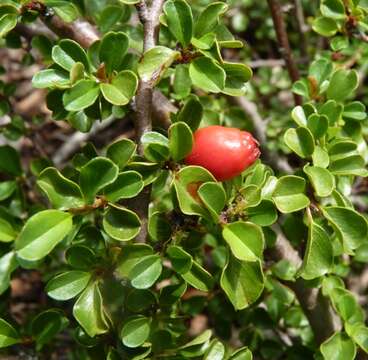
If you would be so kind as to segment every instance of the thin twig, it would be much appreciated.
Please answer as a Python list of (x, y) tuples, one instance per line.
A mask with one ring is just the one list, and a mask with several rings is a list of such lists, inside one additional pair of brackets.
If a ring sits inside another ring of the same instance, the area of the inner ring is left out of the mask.
[(84, 20), (77, 20), (71, 23), (67, 23), (57, 16), (53, 15), (54, 16), (42, 16), (41, 19), (54, 33), (63, 38), (69, 38), (74, 40), (79, 43), (82, 47), (87, 48), (96, 41), (100, 38), (99, 34), (94, 26), (93, 26), (88, 22)]
[(300, 44), (301, 54), (304, 58), (308, 58), (308, 44), (306, 36), (306, 33), (308, 29), (308, 27), (305, 22), (304, 12), (303, 10), (302, 1), (300, 0), (294, 0), (294, 8), (295, 16), (297, 21), (297, 25), (300, 39)]
[[(285, 25), (282, 12), (281, 6), (278, 0), (267, 0), (270, 9), (277, 38), (279, 45), (279, 50), (281, 54), (285, 61), (287, 69), (289, 73), (290, 79), (294, 82), (299, 79), (299, 74), (298, 69), (295, 63), (291, 50)], [(294, 100), (296, 105), (301, 105), (302, 101), (300, 96), (294, 93)]]
[[(141, 143), (141, 139), (144, 134), (152, 129), (153, 97), (153, 86), (151, 81), (146, 81), (140, 80), (135, 99), (136, 115), (135, 125), (136, 131), (136, 137), (138, 144), (138, 153), (143, 156), (143, 147)], [(143, 52), (146, 52), (154, 47), (157, 42), (160, 22), (159, 19), (161, 13), (164, 0), (152, 0), (150, 6), (147, 5), (146, 1), (142, 0), (136, 6), (139, 18), (143, 26), (144, 37), (143, 40)], [(147, 226), (148, 216), (148, 209), (150, 201), (150, 187), (146, 187), (138, 197), (131, 202), (131, 206), (138, 214), (142, 223), (141, 231), (136, 238), (136, 242), (146, 242), (148, 234)]]

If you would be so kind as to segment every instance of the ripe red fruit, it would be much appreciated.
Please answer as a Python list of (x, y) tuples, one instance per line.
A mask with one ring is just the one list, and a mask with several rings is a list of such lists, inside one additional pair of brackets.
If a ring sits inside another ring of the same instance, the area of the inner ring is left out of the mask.
[(229, 128), (221, 126), (211, 126), (199, 129), (194, 134), (194, 142), (191, 154), (186, 157), (185, 162), (188, 165), (196, 165), (204, 167), (212, 173), (218, 181), (222, 181), (230, 179), (239, 175), (247, 168), (256, 161), (260, 154), (258, 143), (249, 132), (243, 131), (236, 128)]

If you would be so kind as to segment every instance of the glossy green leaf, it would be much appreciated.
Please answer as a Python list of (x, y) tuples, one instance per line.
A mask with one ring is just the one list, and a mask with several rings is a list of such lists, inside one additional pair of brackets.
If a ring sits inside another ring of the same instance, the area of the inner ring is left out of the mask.
[(328, 235), (322, 227), (313, 221), (309, 226), (308, 239), (306, 251), (303, 259), (303, 263), (302, 268), (301, 277), (308, 280), (312, 279), (317, 278), (324, 275), (329, 272), (333, 264), (333, 250), (331, 241)]
[(71, 71), (75, 63), (79, 62), (82, 63), (87, 71), (89, 70), (89, 64), (86, 53), (80, 45), (76, 42), (72, 40), (68, 39), (63, 39), (57, 45), (53, 47), (52, 52), (52, 58), (54, 62), (67, 71)]
[[(247, 207), (251, 207), (256, 206), (260, 204), (261, 200), (262, 193), (260, 188), (256, 185), (251, 184), (246, 186), (240, 190), (241, 195), (242, 195), (244, 200)], [(277, 181), (277, 179), (274, 180)]]
[(165, 306), (169, 306), (175, 303), (180, 299), (187, 289), (187, 286), (185, 282), (174, 285), (169, 285), (162, 288), (160, 295), (159, 301), (161, 305)]
[(367, 116), (366, 109), (365, 105), (359, 101), (354, 101), (344, 106), (343, 114), (342, 114), (345, 119), (347, 118), (359, 121), (366, 119)]
[(208, 33), (199, 38), (192, 38), (191, 42), (193, 46), (199, 49), (204, 50), (210, 50), (213, 46), (215, 42), (216, 38), (216, 37), (215, 33)]
[(132, 286), (137, 289), (146, 289), (152, 286), (157, 280), (161, 274), (162, 270), (162, 264), (160, 256), (156, 255), (149, 255), (141, 258), (132, 268), (129, 273), (128, 277), (131, 281)]
[(14, 328), (14, 327), (4, 320), (0, 318), (0, 348), (4, 348), (21, 342), (21, 338), (17, 331)]
[[(7, 253), (0, 258), (0, 295), (2, 295), (8, 288), (10, 284), (10, 277), (12, 272), (16, 269), (18, 265), (16, 259), (15, 253), (13, 251), (8, 253)], [(0, 334), (0, 339), (1, 339), (1, 335)], [(0, 341), (1, 344), (1, 340)]]
[(368, 232), (368, 227), (366, 219), (361, 215), (357, 212), (352, 209), (341, 207), (324, 207), (323, 212), (324, 216), (328, 219), (331, 225), (332, 225), (342, 241), (344, 245), (345, 250), (349, 252), (359, 247), (363, 242), (367, 240)]
[(263, 227), (273, 225), (271, 224), (275, 223), (278, 217), (277, 211), (272, 201), (268, 200), (263, 200), (256, 206), (247, 208), (247, 213), (249, 217), (249, 221), (254, 223)]
[(316, 146), (314, 151), (312, 155), (312, 158), (313, 164), (315, 167), (326, 168), (328, 167), (330, 160), (327, 151), (322, 148), (323, 147), (317, 146)]
[(307, 126), (310, 131), (311, 131), (315, 139), (318, 139), (322, 137), (327, 133), (329, 125), (329, 121), (327, 117), (328, 116), (323, 115), (313, 114), (312, 115), (308, 117)]
[(198, 188), (198, 195), (201, 200), (207, 209), (210, 213), (214, 221), (217, 222), (219, 221), (219, 216), (224, 207), (225, 207), (226, 197), (225, 191), (220, 183), (211, 182), (207, 182), (203, 184)]
[(330, 126), (331, 126), (337, 123), (340, 118), (343, 111), (343, 107), (340, 103), (339, 105), (335, 100), (329, 100), (323, 104), (318, 112), (322, 115), (326, 115), (328, 117)]
[(80, 111), (76, 112), (73, 112), (68, 115), (67, 119), (71, 126), (81, 132), (86, 133), (90, 131), (93, 124), (93, 120), (86, 115), (84, 111)]
[(287, 146), (300, 157), (304, 158), (308, 157), (312, 155), (314, 151), (314, 139), (312, 134), (309, 129), (303, 127), (299, 127), (295, 129), (294, 128), (290, 128), (286, 131), (284, 136), (284, 140)]
[(256, 225), (249, 222), (238, 221), (225, 225), (222, 232), (223, 237), (230, 247), (232, 253), (237, 259), (251, 262), (252, 261), (257, 261), (261, 259), (263, 254), (264, 244), (264, 238), (262, 230)]
[(200, 37), (207, 33), (211, 32), (218, 24), (218, 20), (221, 15), (225, 13), (228, 8), (228, 5), (222, 2), (211, 2), (200, 14), (195, 24), (195, 33), (196, 37)]
[(307, 174), (309, 179), (313, 186), (317, 196), (321, 197), (325, 197), (330, 196), (332, 192), (335, 187), (335, 179), (333, 175), (327, 170), (323, 168), (315, 166), (310, 166), (306, 165), (303, 170)]
[(184, 274), (190, 271), (191, 268), (193, 263), (193, 259), (192, 256), (179, 246), (172, 245), (168, 247), (167, 252), (174, 270), (178, 273), (180, 274)]
[(117, 272), (119, 276), (127, 278), (129, 274), (132, 269), (140, 260), (142, 258), (153, 254), (153, 250), (149, 245), (143, 244), (136, 244), (132, 245), (127, 245), (123, 247), (120, 255), (117, 262)]
[(278, 179), (273, 195), (273, 199), (278, 210), (283, 213), (289, 213), (293, 212), (298, 211), (308, 206), (310, 202), (308, 197), (304, 194), (306, 183), (304, 179), (300, 177), (294, 176), (285, 176)]
[(201, 103), (198, 98), (198, 97), (192, 95), (188, 97), (184, 105), (177, 115), (177, 121), (185, 122), (191, 129), (193, 131), (197, 130), (200, 124), (203, 114), (203, 107)]
[(112, 160), (115, 164), (119, 166), (120, 169), (123, 169), (135, 153), (137, 146), (132, 140), (128, 139), (122, 139), (109, 145), (106, 152), (106, 156)]
[(175, 74), (174, 78), (173, 87), (175, 93), (175, 97), (179, 99), (185, 99), (190, 95), (192, 83), (189, 74), (189, 66), (186, 64), (178, 64), (175, 68)]
[(244, 95), (247, 91), (246, 83), (249, 81), (252, 76), (252, 71), (250, 67), (244, 64), (238, 63), (223, 62), (222, 66), (226, 73), (226, 77), (225, 88), (221, 91), (224, 93), (231, 96), (240, 96)]
[(327, 90), (327, 95), (328, 99), (332, 99), (341, 102), (348, 98), (353, 91), (357, 88), (359, 84), (359, 80), (357, 72), (355, 70), (351, 70), (339, 69), (333, 73), (329, 86)]
[(39, 260), (48, 255), (52, 251), (54, 247), (64, 239), (72, 229), (72, 215), (58, 210), (44, 210), (34, 215), (28, 219), (15, 243), (16, 250), (19, 257), (25, 260), (34, 261)]
[(203, 205), (201, 200), (197, 192), (199, 188), (203, 183), (208, 182), (216, 182), (215, 178), (205, 169), (197, 166), (187, 166), (180, 170), (177, 174), (174, 184), (179, 203), (180, 208), (182, 212), (188, 215), (193, 215), (208, 216), (208, 212)]
[(189, 73), (193, 84), (198, 87), (205, 91), (210, 92), (217, 93), (224, 89), (225, 85), (226, 74), (222, 67), (221, 67), (213, 60), (207, 57), (200, 57), (191, 62), (189, 69)]
[(191, 269), (186, 273), (181, 275), (184, 280), (190, 285), (195, 288), (199, 290), (208, 292), (213, 286), (214, 280), (210, 273), (197, 263), (198, 262), (193, 261)]
[(163, 135), (157, 132), (151, 131), (146, 133), (142, 136), (141, 140), (144, 150), (144, 154), (147, 159), (153, 162), (161, 162), (167, 160), (169, 157), (170, 150), (169, 149), (169, 140)]
[(244, 347), (237, 350), (233, 353), (229, 359), (232, 360), (253, 360), (252, 352), (246, 347)]
[(2, 201), (8, 198), (14, 193), (17, 188), (17, 184), (16, 181), (8, 180), (10, 181), (6, 181), (0, 182), (0, 201)]
[(222, 288), (233, 305), (236, 310), (240, 310), (246, 308), (257, 300), (263, 291), (264, 285), (264, 278), (260, 261), (253, 261), (251, 262), (238, 260), (235, 256), (230, 255), (227, 263), (222, 273), (220, 283)]
[(203, 358), (205, 360), (223, 360), (225, 355), (225, 348), (223, 344), (219, 341), (215, 339), (211, 342), (211, 343)]
[(190, 43), (192, 37), (193, 31), (193, 18), (191, 9), (187, 2), (183, 0), (170, 0), (165, 3), (164, 8), (164, 12), (166, 16), (167, 24), (170, 31), (177, 40), (185, 47)]
[(307, 124), (307, 119), (306, 115), (302, 106), (298, 106), (294, 107), (291, 113), (292, 118), (298, 126), (305, 127)]
[(341, 20), (339, 19), (344, 19), (346, 16), (344, 4), (342, 0), (322, 0), (320, 5), (320, 9), (323, 16), (329, 18), (336, 19)]
[(121, 32), (110, 32), (105, 34), (101, 41), (99, 52), (99, 56), (100, 62), (105, 64), (107, 74), (110, 74), (114, 71), (119, 71), (125, 55), (128, 49), (129, 45), (129, 37), (125, 33)]
[(69, 74), (63, 70), (57, 69), (53, 69), (49, 69), (43, 70), (35, 74), (32, 80), (33, 87), (38, 88), (67, 88), (70, 84)]
[(131, 99), (134, 95), (137, 89), (138, 85), (138, 80), (136, 76), (131, 70), (126, 70), (121, 72), (109, 83), (103, 83), (100, 85), (101, 91), (105, 99), (109, 102), (114, 105), (121, 106), (128, 104)]
[(16, 238), (17, 234), (17, 233), (13, 227), (9, 222), (4, 219), (0, 218), (0, 242), (6, 242), (4, 243), (11, 242)]
[(111, 205), (106, 212), (103, 219), (103, 227), (107, 234), (116, 240), (121, 241), (128, 241), (132, 239), (138, 235), (140, 231), (141, 227), (141, 223), (139, 217), (132, 211), (122, 207), (118, 206), (113, 206)]
[(157, 212), (155, 212), (149, 217), (148, 222), (148, 232), (152, 240), (157, 241), (164, 241), (168, 240), (171, 236), (172, 228), (171, 230), (171, 225), (167, 216), (163, 213)]
[(366, 168), (364, 159), (359, 155), (353, 155), (349, 156), (346, 156), (331, 162), (329, 167), (329, 171), (335, 175), (350, 175), (361, 176), (365, 177), (368, 176), (368, 171)]
[(62, 210), (66, 210), (70, 208), (75, 208), (80, 207), (84, 205), (83, 196), (81, 190), (77, 184), (63, 176), (56, 168), (49, 167), (42, 171), (38, 179), (37, 184), (45, 193), (49, 199), (53, 207)]
[(51, 342), (54, 337), (63, 330), (65, 329), (69, 322), (62, 312), (53, 308), (48, 310), (44, 311), (34, 317), (31, 323), (31, 332), (36, 341), (36, 349), (39, 351), (45, 345)]
[(96, 195), (98, 193), (105, 187), (113, 183), (117, 179), (119, 171), (118, 166), (114, 164), (111, 160), (103, 157), (96, 157), (83, 166), (80, 171), (80, 184), (81, 188), (86, 200), (91, 203), (93, 202)]
[(311, 77), (317, 81), (318, 85), (322, 85), (324, 81), (328, 79), (330, 76), (333, 70), (333, 66), (330, 60), (329, 60), (325, 58), (321, 58), (312, 62), (309, 68), (309, 76)]
[(157, 83), (161, 78), (166, 69), (170, 67), (174, 60), (179, 56), (179, 52), (175, 51), (163, 46), (157, 46), (145, 52), (138, 66), (138, 73), (141, 80), (152, 83), (153, 85)]
[(97, 282), (90, 284), (83, 292), (78, 299), (74, 305), (73, 310), (73, 316), (78, 322), (89, 336), (92, 337), (108, 332), (109, 326), (107, 318), (104, 309), (103, 301), (101, 293)]
[(351, 326), (350, 329), (347, 329), (349, 335), (352, 340), (366, 353), (368, 353), (368, 328), (363, 324), (365, 323), (358, 323)]
[(131, 319), (125, 323), (121, 331), (120, 337), (124, 345), (131, 348), (135, 348), (140, 346), (148, 339), (150, 332), (150, 325), (151, 321), (149, 318), (142, 316), (138, 316)]
[(346, 334), (338, 332), (322, 343), (320, 349), (324, 359), (329, 360), (333, 359), (336, 360), (351, 360), (355, 359), (356, 353), (356, 347), (354, 343)]
[(17, 20), (18, 16), (15, 14), (2, 14), (4, 15), (0, 15), (0, 38), (4, 37), (7, 33), (13, 29), (17, 24)]
[(193, 144), (193, 136), (192, 132), (190, 128), (186, 123), (182, 122), (177, 122), (170, 126), (169, 131), (169, 144), (170, 154), (174, 161), (180, 161), (191, 152)]
[(70, 72), (70, 77), (69, 75), (70, 81), (70, 83), (73, 85), (80, 80), (84, 79), (85, 75), (85, 68), (83, 64), (79, 62), (78, 62), (74, 64)]
[(318, 17), (316, 18), (315, 18), (312, 24), (312, 27), (314, 31), (323, 36), (330, 37), (336, 34), (337, 30), (338, 30), (338, 26), (335, 20), (325, 17)]
[(71, 22), (77, 19), (77, 18), (79, 14), (77, 7), (71, 2), (64, 0), (45, 0), (45, 4), (50, 7), (52, 7), (56, 14), (63, 20), (67, 22)]
[(56, 300), (62, 301), (63, 300), (68, 300), (78, 295), (85, 289), (89, 282), (91, 278), (91, 274), (87, 272), (79, 271), (69, 271), (60, 274), (53, 278), (48, 282), (45, 290), (50, 297)]
[(126, 171), (121, 173), (120, 173), (116, 180), (112, 184), (107, 186), (104, 190), (104, 193), (108, 201), (113, 202), (117, 202), (118, 200), (130, 198), (137, 196), (142, 190), (144, 186), (143, 182), (142, 177), (138, 172), (134, 171)]
[[(92, 269), (96, 262), (96, 257), (94, 252), (91, 248), (84, 245), (73, 245), (68, 248), (65, 253), (65, 258), (67, 263), (73, 268), (83, 270), (87, 270)], [(94, 240), (97, 239), (100, 232), (95, 232), (95, 228), (91, 227), (85, 229), (86, 234), (92, 238), (96, 233)], [(89, 235), (89, 231), (91, 231), (93, 235)]]
[(63, 103), (66, 110), (71, 111), (79, 111), (84, 109), (94, 104), (98, 97), (100, 90), (99, 86), (95, 81), (89, 80), (81, 80), (76, 83), (73, 87), (65, 92), (63, 96)]

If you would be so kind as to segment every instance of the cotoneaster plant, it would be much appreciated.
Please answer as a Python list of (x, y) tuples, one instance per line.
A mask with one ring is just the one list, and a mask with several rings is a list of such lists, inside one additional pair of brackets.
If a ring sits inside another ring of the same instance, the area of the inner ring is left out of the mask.
[(281, 1), (89, 0), (1, 0), (0, 11), (0, 357), (26, 359), (116, 360), (121, 359), (203, 359), (207, 360), (298, 359), (351, 360), (364, 357), (368, 350), (366, 283), (368, 258), (367, 133), (366, 95), (367, 33), (367, 2), (362, 0)]

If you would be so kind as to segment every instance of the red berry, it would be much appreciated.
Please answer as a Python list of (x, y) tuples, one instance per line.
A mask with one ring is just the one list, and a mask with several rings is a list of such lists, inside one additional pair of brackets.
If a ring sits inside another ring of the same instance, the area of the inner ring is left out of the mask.
[(186, 157), (185, 161), (187, 165), (196, 165), (204, 167), (208, 170), (215, 176), (217, 180), (222, 181), (230, 179), (239, 175), (247, 168), (256, 161), (260, 154), (258, 143), (249, 132), (243, 131), (236, 128), (229, 128), (221, 126), (211, 126), (199, 129), (194, 134), (194, 144), (191, 154)]

